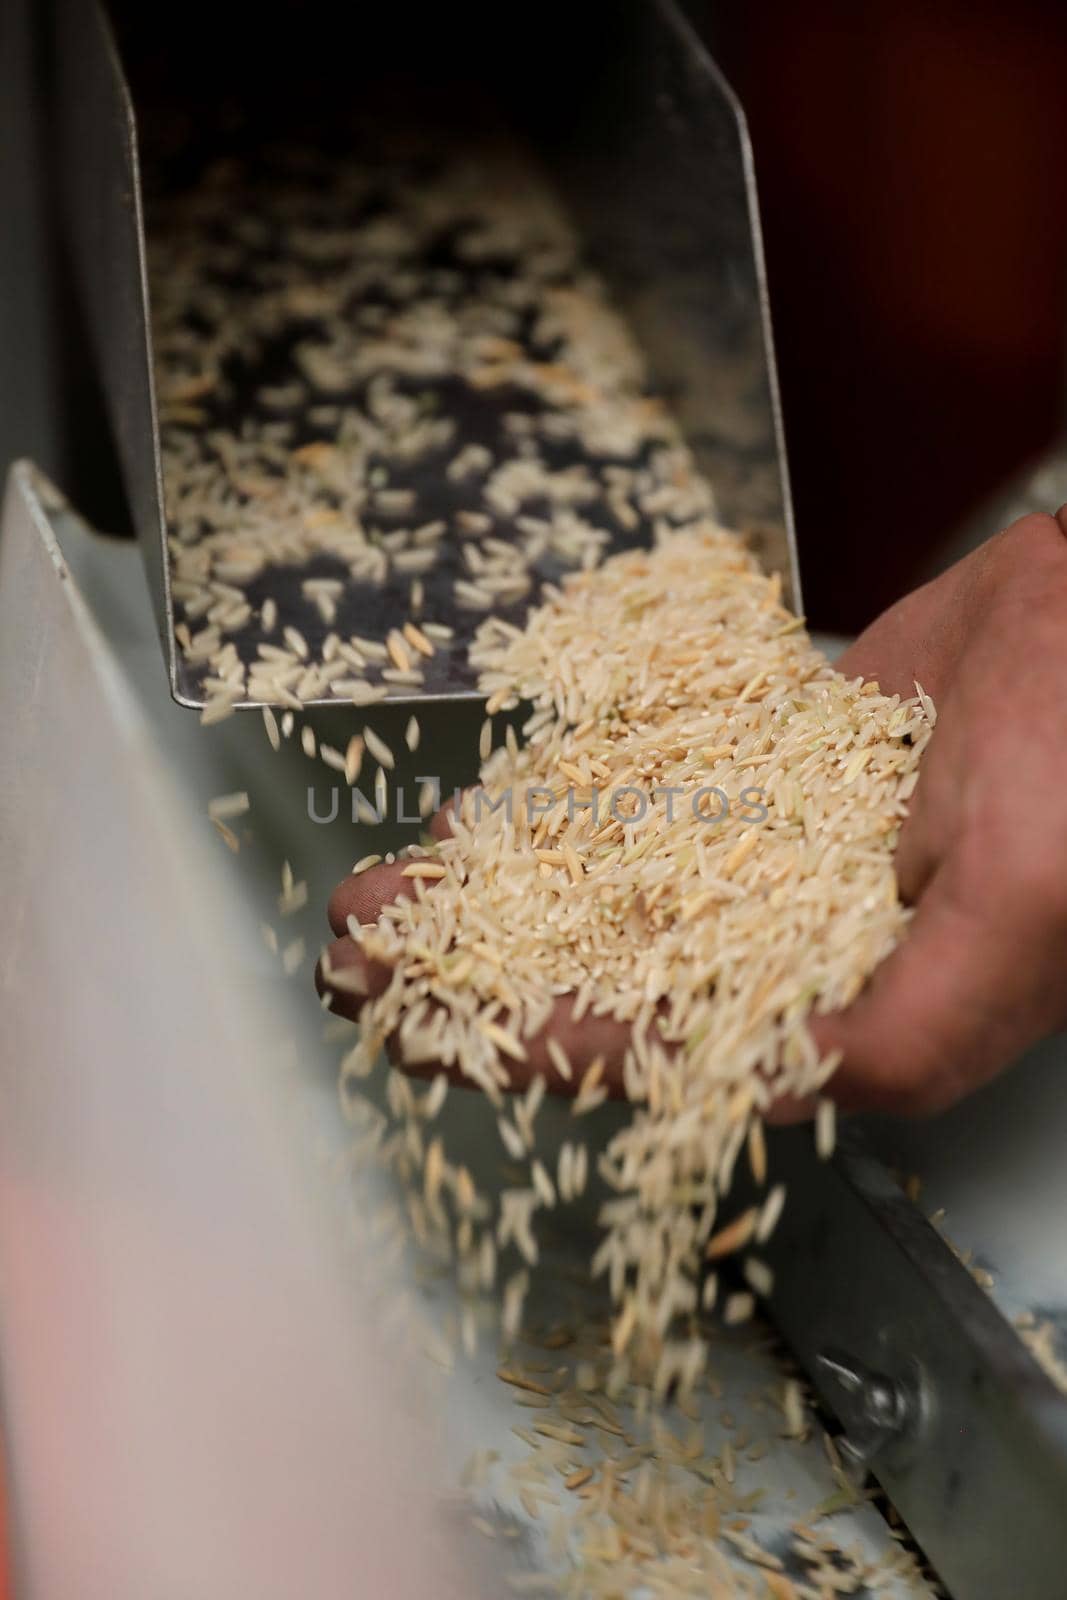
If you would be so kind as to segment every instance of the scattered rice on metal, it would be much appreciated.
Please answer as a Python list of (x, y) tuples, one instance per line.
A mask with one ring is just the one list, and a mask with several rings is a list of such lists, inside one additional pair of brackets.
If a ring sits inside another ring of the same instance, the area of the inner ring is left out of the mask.
[[(366, 706), (430, 681), (442, 658), (470, 637), (431, 615), (442, 580), (475, 629), (469, 655), (486, 703), (479, 792), (465, 795), (448, 838), (403, 865), (413, 893), (348, 935), (394, 976), (367, 1004), (341, 1072), (346, 1116), (390, 1037), (401, 1063), (436, 1076), (424, 1093), (393, 1071), (373, 1145), (405, 1183), (410, 1231), (431, 1258), (452, 1263), (463, 1299), (457, 1344), (476, 1347), (479, 1303), (495, 1296), (505, 1345), (518, 1345), (542, 1225), (585, 1191), (598, 1106), (621, 1090), (632, 1109), (594, 1161), (603, 1233), (591, 1269), (605, 1283), (612, 1316), (591, 1345), (587, 1330), (562, 1330), (550, 1349), (574, 1348), (557, 1378), (543, 1381), (509, 1354), (500, 1376), (526, 1403), (528, 1460), (518, 1495), (529, 1516), (556, 1524), (560, 1494), (579, 1513), (562, 1534), (573, 1564), (559, 1585), (537, 1573), (515, 1587), (567, 1593), (745, 1594), (791, 1600), (874, 1587), (880, 1574), (851, 1568), (833, 1542), (803, 1527), (789, 1553), (798, 1581), (737, 1522), (750, 1509), (736, 1479), (741, 1445), (680, 1441), (661, 1420), (668, 1398), (685, 1413), (707, 1375), (706, 1308), (730, 1325), (746, 1322), (773, 1283), (761, 1255), (787, 1199), (769, 1168), (761, 1117), (778, 1095), (818, 1096), (837, 1063), (819, 1055), (807, 1026), (811, 1014), (846, 1006), (906, 929), (891, 854), (935, 714), (928, 696), (888, 697), (832, 671), (737, 537), (716, 524), (712, 500), (666, 411), (647, 394), (634, 351), (556, 214), (539, 214), (536, 232), (505, 203), (470, 220), (450, 266), (428, 269), (423, 248), (433, 230), (470, 213), (471, 193), (402, 187), (383, 216), (362, 215), (363, 179), (353, 174), (346, 204), (303, 215), (294, 189), (276, 222), (293, 246), (282, 278), (248, 261), (229, 231), (233, 192), (226, 177), (174, 208), (154, 301), (173, 583), (184, 660), (203, 680), (206, 725), (257, 699), (286, 707), (263, 718), (273, 747), (293, 734), (295, 710), (318, 698)], [(577, 1016), (610, 1017), (631, 1029), (625, 1058), (579, 1070), (556, 1039), (547, 1054), (582, 1120), (551, 1163), (538, 1151), (539, 1076), (519, 1100), (506, 1095), (563, 994)], [(449, 1075), (480, 1087), (493, 1103), (509, 1180), (494, 1205), (428, 1127), (444, 1101)], [(353, 786), (369, 753), (380, 810), (394, 753), (368, 725), (344, 750), (317, 750)], [(248, 427), (226, 426), (233, 377), (270, 349), (285, 351), (286, 372), (258, 385)], [(442, 394), (499, 396), (492, 442), (461, 437)], [(379, 640), (354, 625), (348, 602), (367, 588), (405, 598)], [(761, 1196), (742, 1217), (723, 1215), (737, 1161), (744, 1156)], [(811, 1424), (798, 1388), (778, 1398), (778, 1429), (799, 1438)], [(421, 469), (455, 488), (448, 518), (420, 502)], [(523, 706), (523, 733), (492, 749), (492, 716)], [(833, 1153), (833, 1103), (820, 1097), (814, 1134), (820, 1156)], [(616, 1406), (637, 1396), (650, 1429), (646, 1448)], [(268, 586), (293, 567), (300, 573), (298, 620), (291, 604)], [(226, 259), (246, 276), (239, 306), (220, 286)], [(295, 908), (303, 889), (287, 868), (278, 909)], [(449, 1371), (456, 1341), (435, 1338), (427, 1353)], [(724, 1539), (759, 1572), (742, 1588)], [(302, 939), (280, 950), (286, 974), (304, 965)], [(484, 1451), (469, 1480), (482, 1485), (496, 1468)], [(360, 821), (379, 819), (357, 794)]]
[[(365, 1010), (368, 1041), (396, 1033), (417, 1062), (429, 1053), (501, 1104), (513, 1069), (565, 990), (577, 995), (575, 1007), (630, 1024), (633, 1040), (614, 1076), (635, 1110), (599, 1159), (600, 1176), (615, 1196), (604, 1206), (605, 1238), (594, 1265), (613, 1285), (620, 1364), (661, 1339), (664, 1298), (680, 1311), (693, 1302), (701, 1260), (767, 1238), (779, 1200), (714, 1229), (739, 1154), (747, 1145), (765, 1178), (757, 1121), (777, 1095), (815, 1095), (837, 1064), (816, 1051), (806, 1024), (810, 1013), (846, 1005), (907, 926), (891, 866), (894, 840), (930, 729), (928, 709), (836, 675), (780, 607), (776, 581), (761, 574), (733, 535), (700, 518), (688, 530), (665, 535), (652, 551), (620, 556), (550, 593), (522, 631), (487, 621), (475, 646), (486, 696), (503, 692), (545, 714), (522, 747), (500, 747), (482, 764), (481, 785), (494, 810), (468, 792), (449, 837), (436, 847), (433, 891), (388, 906), (376, 927), (358, 930), (363, 951), (394, 969), (393, 982)], [(610, 1090), (602, 1060), (578, 1084), (575, 1112), (594, 1110)], [(832, 1151), (833, 1103), (822, 1099), (815, 1128), (819, 1154)], [(545, 1204), (543, 1188), (530, 1188), (532, 1214)], [(709, 824), (701, 804), (716, 789), (715, 806)], [(543, 803), (534, 813), (522, 802), (536, 790)]]
[[(189, 680), (209, 699), (208, 724), (246, 701), (293, 705), (339, 698), (362, 703), (475, 677), (465, 651), (480, 614), (496, 611), (519, 624), (542, 583), (597, 564), (606, 550), (647, 543), (656, 520), (710, 504), (707, 488), (687, 470), (669, 414), (646, 391), (639, 358), (597, 279), (583, 264), (565, 216), (535, 168), (502, 151), (422, 165), (376, 151), (373, 160), (331, 161), (309, 150), (216, 164), (189, 187), (154, 197), (149, 224), (153, 332), (176, 633)], [(458, 637), (434, 613), (468, 613)]]

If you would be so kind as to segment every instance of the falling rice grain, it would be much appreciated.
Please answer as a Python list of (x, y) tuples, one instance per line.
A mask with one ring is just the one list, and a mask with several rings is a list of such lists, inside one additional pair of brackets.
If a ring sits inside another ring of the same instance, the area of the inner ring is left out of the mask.
[(553, 1208), (556, 1203), (556, 1192), (551, 1180), (541, 1161), (535, 1160), (531, 1166), (531, 1179), (536, 1190), (546, 1207)]
[(358, 780), (362, 764), (365, 745), (363, 739), (358, 735), (353, 735), (347, 744), (344, 759), (344, 773), (346, 781), (350, 786), (354, 786)]
[(786, 1195), (785, 1184), (778, 1184), (771, 1189), (759, 1214), (759, 1220), (752, 1236), (757, 1244), (765, 1244), (773, 1234), (783, 1211)]
[(363, 737), (366, 749), (382, 767), (391, 770), (395, 768), (395, 758), (391, 749), (370, 727), (366, 726), (363, 731)]
[(828, 1160), (833, 1156), (836, 1139), (836, 1107), (833, 1101), (824, 1097), (818, 1101), (815, 1118), (815, 1141), (817, 1157), (822, 1160)]
[(754, 1235), (760, 1215), (758, 1207), (751, 1207), (741, 1213), (711, 1237), (706, 1245), (705, 1254), (708, 1259), (717, 1259), (742, 1249), (747, 1245)]
[(749, 1126), (747, 1141), (749, 1164), (753, 1179), (760, 1188), (765, 1184), (767, 1176), (767, 1162), (766, 1141), (762, 1123), (758, 1117), (753, 1119)]
[(208, 814), (212, 821), (227, 821), (247, 813), (250, 808), (249, 796), (244, 790), (214, 797), (208, 804)]
[(553, 1065), (561, 1078), (566, 1082), (571, 1082), (573, 1075), (573, 1070), (568, 1056), (561, 1042), (552, 1035), (548, 1035), (546, 1042), (547, 1052)]
[(766, 1298), (773, 1292), (774, 1278), (773, 1273), (766, 1263), (755, 1257), (750, 1256), (745, 1259), (743, 1267), (744, 1278), (754, 1292), (762, 1298)]
[(280, 750), (281, 739), (277, 721), (273, 711), (269, 706), (263, 706), (262, 711), (262, 718), (269, 742), (272, 748), (276, 752)]
[(297, 938), (288, 944), (282, 952), (282, 965), (286, 976), (293, 976), (303, 964), (305, 957), (305, 941), (301, 938)]
[(530, 1281), (528, 1271), (522, 1269), (508, 1280), (504, 1287), (502, 1301), (502, 1332), (506, 1338), (513, 1339), (517, 1336), (520, 1328), (524, 1304)]
[[(519, 1038), (513, 1033), (491, 1020), (482, 1019), (479, 1024), (481, 1032), (506, 1055), (519, 1062), (524, 1062), (527, 1058), (527, 1051)], [(542, 1083), (544, 1080), (534, 1080)]]
[(750, 1319), (755, 1308), (754, 1296), (750, 1292), (740, 1291), (728, 1296), (724, 1306), (723, 1315), (723, 1321), (728, 1326), (734, 1326), (742, 1324)]
[(233, 713), (235, 705), (235, 699), (232, 695), (220, 694), (206, 701), (201, 712), (200, 719), (201, 726), (207, 727), (216, 725)]

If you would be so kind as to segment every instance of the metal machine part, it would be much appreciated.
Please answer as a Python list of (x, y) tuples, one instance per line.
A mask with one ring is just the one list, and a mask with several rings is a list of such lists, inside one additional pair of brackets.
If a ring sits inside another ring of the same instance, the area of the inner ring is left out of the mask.
[[(338, 1041), (325, 1042), (307, 965), (287, 984), (259, 935), (262, 919), (277, 919), (278, 864), (286, 856), (309, 883), (308, 904), (285, 921), (314, 955), (340, 854), (382, 847), (383, 828), (316, 825), (305, 806), (309, 764), (293, 741), (274, 754), (251, 717), (203, 730), (168, 699), (138, 553), (130, 542), (98, 537), (23, 465), (12, 476), (0, 540), (0, 684), (22, 751), (19, 780), (0, 796), (10, 906), (0, 960), (18, 1030), (0, 1079), (7, 1094), (0, 1147), (4, 1439), (21, 1589), (36, 1600), (171, 1593), (220, 1596), (359, 1593), (452, 1595), (457, 1563), (462, 1594), (504, 1594), (514, 1573), (532, 1586), (561, 1567), (548, 1509), (532, 1515), (507, 1471), (529, 1453), (514, 1431), (536, 1417), (497, 1376), (497, 1341), (487, 1335), (438, 1392), (430, 1362), (404, 1366), (403, 1322), (390, 1320), (390, 1351), (378, 1352), (373, 1307), (384, 1287), (365, 1256), (378, 1174), (354, 1191), (352, 1131), (337, 1110)], [(819, 1430), (784, 1440), (778, 1400), (787, 1376), (777, 1341), (760, 1324), (715, 1332), (714, 1385), (701, 1395), (708, 1454), (734, 1441), (738, 1494), (754, 1493), (746, 1516), (753, 1535), (801, 1585), (808, 1574), (793, 1529), (837, 1491)], [(553, 1230), (531, 1323), (597, 1330), (606, 1312), (606, 1289), (589, 1278), (597, 1199), (593, 1192)], [(900, 1569), (901, 1551), (877, 1506), (859, 1498), (818, 1528), (885, 1578), (872, 1588), (884, 1600), (915, 1600), (931, 1591)], [(496, 1155), (495, 1112), (480, 1095), (451, 1094), (440, 1114), (448, 1142), (486, 1192), (511, 1181)], [(391, 1268), (439, 1334), (461, 1303), (451, 1279), (407, 1264)], [(593, 1155), (618, 1121), (610, 1103), (577, 1124), (563, 1101), (544, 1105), (538, 1130), (554, 1144), (584, 1137)], [(209, 796), (237, 788), (255, 797), (238, 856), (213, 836), (204, 811)], [(87, 990), (81, 1004), (55, 1005), (54, 912), (70, 897), (64, 932)], [(477, 708), (461, 706), (430, 760), (460, 778), (464, 744), (477, 745)], [(457, 1491), (473, 1451), (499, 1451), (499, 1471), (469, 1500)], [(723, 1552), (752, 1577), (752, 1568), (728, 1542)], [(100, 917), (115, 913), (108, 939), (99, 939)]]
[[(813, 1165), (805, 1137), (789, 1156), (791, 1195), (776, 1254), (775, 1315), (831, 1408), (841, 1417), (856, 1458), (870, 1464), (959, 1599), (1060, 1600), (1065, 1557), (1061, 1510), (1067, 1490), (1067, 1404), (1006, 1323), (877, 1162), (849, 1142), (828, 1168)], [(556, 65), (560, 122), (554, 131), (537, 113), (530, 120), (549, 154), (582, 157), (557, 177), (581, 222), (590, 250), (632, 319), (659, 384), (669, 393), (729, 522), (764, 530), (764, 561), (780, 572), (795, 604), (799, 596), (749, 151), (740, 112), (673, 0), (616, 7), (610, 60), (599, 53), (595, 93), (578, 51)], [(111, 34), (94, 0), (55, 0), (58, 127), (71, 255), (114, 425), (175, 699), (198, 703), (174, 655), (144, 261), (137, 146), (133, 110)], [(443, 682), (440, 699), (472, 698), (468, 687)]]
[(110, 26), (97, 0), (61, 0), (51, 16), (58, 204), (65, 231), (64, 252), (92, 361), (98, 372), (131, 515), (140, 543), (161, 634), (173, 644), (170, 590), (147, 293), (140, 169), (134, 110)]
[(1061, 1509), (1067, 1501), (1067, 1398), (1036, 1363), (1009, 1323), (874, 1155), (862, 1133), (847, 1129), (832, 1164), (814, 1165), (806, 1129), (784, 1136), (772, 1151), (772, 1167), (788, 1186), (789, 1202), (771, 1248), (776, 1278), (771, 1311), (828, 1406), (839, 1416), (856, 1457), (874, 1472), (953, 1595), (965, 1600), (1011, 1595), (1030, 1600), (1056, 1600), (1062, 1593), (1067, 1544)]
[(905, 1377), (896, 1377), (869, 1369), (852, 1357), (836, 1349), (828, 1349), (817, 1356), (816, 1365), (828, 1392), (834, 1396), (833, 1409), (847, 1431), (840, 1447), (857, 1466), (866, 1464), (895, 1439), (914, 1433), (921, 1427), (925, 1393), (917, 1362)]
[[(335, 1186), (301, 1143), (294, 1108), (290, 1006), (274, 980), (251, 992), (241, 951), (257, 949), (252, 908), (226, 895), (198, 813), (182, 794), (119, 651), (135, 646), (135, 679), (145, 677), (141, 639), (154, 643), (135, 550), (124, 574), (109, 632), (65, 560), (32, 470), (24, 463), (11, 472), (0, 532), (0, 707), (17, 759), (0, 791), (0, 865), (11, 912), (0, 940), (0, 992), (7, 1017), (0, 1073), (0, 1251), (4, 1486), (15, 1592), (26, 1600), (167, 1595), (292, 1597), (365, 1591), (399, 1596), (500, 1594), (505, 1584), (488, 1548), (464, 1548), (443, 1506), (419, 1377), (372, 1315), (367, 1286), (385, 1287), (383, 1264), (346, 1236)], [(49, 930), (56, 905), (63, 904), (64, 952), (59, 954)]]
[[(785, 597), (798, 608), (800, 595), (762, 257), (751, 152), (740, 108), (676, 0), (629, 0), (613, 9), (610, 50), (600, 28), (585, 29), (561, 7), (559, 33), (543, 19), (508, 108), (548, 160), (590, 254), (634, 325), (656, 389), (666, 396), (713, 488), (724, 521), (748, 532), (766, 566), (782, 574)], [(204, 693), (176, 650), (166, 544), (159, 428), (154, 394), (151, 322), (145, 280), (145, 240), (135, 108), (111, 30), (96, 0), (53, 0), (61, 187), (74, 273), (108, 405), (176, 700), (201, 705)], [(463, 698), (475, 693), (463, 650), (455, 650), (449, 667), (416, 692), (397, 689), (391, 699)], [(383, 638), (392, 622), (390, 597), (369, 588), (357, 601), (362, 628)], [(457, 60), (477, 40), (485, 18), (476, 6), (475, 19), (449, 24)], [(281, 624), (293, 618), (296, 585), (282, 572), (276, 589)], [(448, 63), (433, 62), (433, 71), (447, 77)], [(253, 623), (241, 647), (255, 645)], [(472, 619), (459, 615), (466, 636)], [(438, 606), (439, 621), (455, 620)]]
[[(815, 1164), (807, 1130), (786, 1136), (771, 1147), (771, 1170), (789, 1183), (789, 1200), (775, 1244), (775, 1315), (853, 1444), (884, 1485), (958, 1600), (1045, 1599), (1062, 1593), (1062, 1507), (1067, 1459), (1064, 1400), (1035, 1365), (1004, 1318), (881, 1165), (846, 1133), (832, 1165)], [(24, 743), (20, 805), (40, 814), (39, 852), (15, 879), (19, 914), (8, 921), (17, 961), (8, 971), (21, 984), (35, 949), (48, 970), (48, 938), (25, 940), (44, 882), (34, 862), (64, 874), (54, 843), (64, 834), (54, 798), (66, 791), (58, 771), (42, 764), (49, 750), (69, 778), (74, 727), (86, 713), (71, 685), (87, 688), (98, 677), (111, 686), (98, 717), (115, 718), (129, 750), (134, 724), (168, 755), (168, 850), (157, 852), (159, 865), (212, 792), (246, 786), (257, 796), (255, 824), (269, 862), (291, 852), (312, 881), (306, 934), (313, 949), (321, 904), (336, 872), (339, 849), (357, 853), (371, 842), (351, 839), (342, 818), (336, 830), (313, 826), (301, 804), (307, 769), (296, 750), (280, 768), (249, 719), (234, 719), (208, 736), (167, 702), (162, 676), (151, 671), (156, 649), (147, 594), (139, 588), (137, 551), (89, 536), (68, 513), (53, 513), (69, 557), (38, 561), (32, 586), (24, 580), (35, 540), (45, 540), (47, 521), (24, 474), (11, 498), (0, 583), (6, 609), (10, 669), (4, 677), (16, 709), (24, 702), (40, 731), (37, 744)], [(887, 1160), (903, 1145), (908, 1170), (923, 1170), (951, 1152), (969, 1158), (975, 1174), (970, 1197), (959, 1181), (947, 1198), (960, 1242), (972, 1243), (976, 1193), (988, 1218), (997, 1215), (1014, 1228), (982, 1253), (998, 1269), (1028, 1255), (1024, 1283), (1009, 1281), (1009, 1309), (1054, 1299), (1063, 1273), (1047, 1230), (1041, 1250), (1031, 1225), (1034, 1215), (1055, 1215), (1063, 1120), (1056, 1121), (1062, 1066), (1051, 1046), (1034, 1071), (994, 1087), (988, 1105), (965, 1108), (939, 1130), (883, 1129), (881, 1143)], [(42, 1373), (32, 1361), (49, 1297), (59, 1296), (78, 1337), (63, 1354), (64, 1372), (76, 1373), (85, 1357), (88, 1297), (99, 1284), (93, 1260), (74, 1275), (46, 1273), (33, 1290), (40, 1316), (5, 1330), (5, 1410), (12, 1444), (18, 1536), (27, 1559), (73, 1560), (86, 1548), (75, 1522), (69, 1542), (60, 1545), (44, 1531), (55, 1509), (56, 1477), (32, 1447), (38, 1408), (55, 1389), (55, 1361)], [(138, 1061), (120, 1035), (107, 1032), (107, 1016), (121, 1023), (124, 1009), (105, 1006), (90, 1034), (78, 1020), (86, 1054), (76, 1095), (41, 1066), (37, 1132), (54, 1142), (68, 1125), (84, 1136), (84, 1109), (104, 1093), (111, 1073)], [(472, 1449), (509, 1436), (514, 1416), (492, 1389), (492, 1372), (449, 1385), (448, 1444), (456, 1464)], [(262, 896), (241, 903), (240, 876), (249, 872), (250, 844), (234, 859), (219, 846), (232, 911), (240, 905), (244, 932), (199, 913), (186, 921), (199, 929), (202, 959), (209, 964), (215, 950), (255, 951), (257, 918), (272, 906), (277, 884), (269, 868), (260, 869)], [(821, 1446), (816, 1438), (811, 1450), (773, 1470), (773, 1489), (760, 1513), (760, 1531), (769, 1541), (780, 1521), (784, 1546), (789, 1524), (827, 1494), (819, 1475)], [(108, 902), (117, 869), (129, 890), (129, 829), (96, 829), (92, 857), (99, 880), (85, 881), (77, 898), (90, 912)], [(285, 1127), (298, 1130), (315, 1105), (315, 1128), (330, 1150), (340, 1137), (331, 1072), (301, 1072)], [(241, 1015), (232, 1020), (238, 1040), (245, 1035), (244, 1013), (278, 1001), (279, 979), (268, 969), (251, 981), (243, 954), (230, 999), (240, 998)], [(733, 1347), (718, 1360), (729, 1385), (723, 1403), (741, 1413), (741, 1396), (774, 1380), (773, 1366), (754, 1367)], [(506, 1501), (492, 1500), (483, 1509), (494, 1525), (523, 1528), (515, 1544), (535, 1569), (543, 1558), (544, 1530)], [(169, 1116), (175, 1104), (164, 1074), (153, 1072), (128, 1110), (130, 1132), (155, 1124), (156, 1087)], [(861, 1537), (875, 1548), (887, 1537), (872, 1506), (836, 1516), (831, 1529), (843, 1544)], [(98, 672), (71, 668), (64, 643), (74, 616), (85, 631), (90, 610)], [(205, 1390), (186, 1399), (183, 1433), (155, 1435), (169, 1459), (193, 1448)], [(132, 768), (118, 758), (109, 761), (117, 791), (148, 807), (158, 825), (160, 800), (153, 786), (131, 785)], [(474, 1097), (458, 1097), (452, 1113), (469, 1121), (471, 1155), (492, 1142), (480, 1138)], [(132, 1275), (125, 1304), (136, 1306), (143, 1261), (117, 1254), (105, 1258)], [(123, 1128), (111, 1123), (107, 1140), (80, 1157), (109, 1159)], [(213, 1119), (229, 1076), (221, 1075), (207, 1091)], [(74, 1411), (69, 1400), (61, 1434), (71, 1459)], [(170, 1496), (187, 1531), (192, 1521), (185, 1492)], [(1012, 1205), (1025, 1170), (1040, 1186)], [(316, 1017), (300, 1059), (308, 1069), (315, 1053)], [(111, 1553), (116, 1564), (130, 1552), (117, 1528)], [(226, 1197), (211, 1213), (213, 1234), (233, 1201)], [(578, 1237), (572, 1243), (575, 1273), (589, 1255)], [(929, 1203), (941, 1203), (945, 1186), (931, 1177)], [(161, 1000), (154, 1011), (173, 1020), (179, 1008)], [(102, 1227), (95, 1242), (106, 1253), (116, 1247)], [(122, 981), (136, 993), (142, 987), (131, 966)], [(277, 1240), (272, 1233), (270, 1281), (277, 1276)], [(86, 1490), (76, 1475), (64, 1481), (81, 1500)], [(143, 959), (155, 964), (144, 941), (134, 941)], [(182, 1165), (167, 1162), (159, 1170), (179, 1176)], [(76, 1289), (82, 1298), (72, 1315), (68, 1296)], [(158, 879), (145, 872), (153, 894), (162, 891)], [(96, 812), (84, 811), (84, 825), (94, 829)], [(228, 1559), (239, 1560), (236, 1531)], [(184, 1344), (181, 1357), (188, 1373), (190, 1344)], [(320, 1498), (311, 1532), (319, 1536)], [(41, 1581), (37, 1593), (63, 1592)], [(50, 795), (52, 809), (42, 811), (41, 794)], [(53, 1093), (56, 1123), (46, 1121)], [(176, 960), (174, 981), (189, 968)], [(292, 1488), (292, 1466), (286, 1466), (285, 1488)], [(52, 1193), (54, 1218), (63, 1210)], [(312, 1465), (314, 1445), (301, 1458)], [(142, 1212), (150, 1190), (140, 1189)], [(96, 990), (106, 1001), (107, 981)], [(476, 740), (476, 717), (467, 731)]]
[(639, 1), (613, 9), (613, 49), (600, 51), (590, 93), (578, 93), (588, 63), (572, 62), (568, 86), (582, 117), (552, 144), (562, 182), (597, 261), (631, 321), (660, 390), (668, 397), (728, 525), (748, 533), (766, 571), (781, 573), (786, 602), (799, 612), (801, 595), (753, 159), (744, 113), (681, 3), (671, 0)]

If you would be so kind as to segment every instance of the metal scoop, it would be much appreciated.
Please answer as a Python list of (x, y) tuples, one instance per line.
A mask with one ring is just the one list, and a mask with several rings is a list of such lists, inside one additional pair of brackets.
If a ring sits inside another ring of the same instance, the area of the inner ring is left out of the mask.
[[(800, 594), (750, 149), (741, 110), (681, 8), (670, 0), (634, 0), (613, 8), (610, 41), (592, 29), (587, 41), (563, 9), (554, 47), (532, 41), (526, 81), (510, 96), (512, 113), (534, 145), (576, 224), (585, 256), (603, 276), (643, 353), (653, 388), (678, 420), (724, 523), (748, 533), (764, 566), (781, 574), (785, 599), (798, 609)], [(174, 697), (187, 706), (203, 705), (205, 668), (180, 649), (164, 502), (166, 476), (154, 377), (153, 326), (146, 279), (146, 235), (136, 112), (113, 34), (95, 0), (57, 0), (59, 134), (69, 248), (151, 589)], [(327, 562), (314, 566), (272, 564), (249, 586), (250, 615), (230, 636), (244, 662), (294, 628), (315, 660), (329, 632), (382, 643), (411, 619), (412, 579), (366, 582)], [(484, 514), (483, 484), (449, 478), (443, 453), (429, 453), (400, 482), (414, 492), (420, 526), (445, 520), (441, 566), (421, 575), (418, 613), (454, 631), (421, 667), (421, 682), (388, 682), (388, 700), (407, 702), (474, 697), (477, 689), (466, 646), (487, 611), (457, 602), (456, 578), (464, 558), (455, 518)], [(484, 440), (515, 407), (516, 394), (442, 382), (431, 386), (433, 405), (454, 424), (447, 459)], [(568, 565), (550, 550), (534, 564), (527, 594), (505, 590), (488, 608), (519, 622), (542, 580), (560, 577)], [(628, 527), (606, 514), (604, 552), (651, 541), (655, 516), (641, 515)], [(517, 525), (539, 511), (521, 504), (493, 512), (490, 537), (504, 544), (528, 535)], [(256, 419), (245, 387), (230, 385), (221, 421), (236, 434)], [(309, 606), (304, 584), (335, 571), (344, 579), (337, 605)], [(303, 413), (290, 419), (293, 448), (317, 438)], [(561, 466), (582, 470), (583, 450), (572, 439), (562, 451)], [(337, 703), (327, 690), (301, 697), (307, 704)], [(339, 402), (365, 404), (367, 385)], [(263, 628), (263, 602), (270, 597), (271, 630)]]

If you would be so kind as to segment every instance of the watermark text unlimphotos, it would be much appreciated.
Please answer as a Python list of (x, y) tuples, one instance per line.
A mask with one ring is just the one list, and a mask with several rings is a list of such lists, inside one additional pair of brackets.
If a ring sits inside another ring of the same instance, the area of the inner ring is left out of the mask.
[[(732, 818), (753, 824), (765, 822), (769, 814), (762, 787), (748, 786), (732, 797), (720, 786), (651, 785), (647, 788), (628, 784), (610, 788), (554, 788), (543, 784), (518, 789), (509, 786), (492, 793), (479, 786), (467, 791), (474, 825), (491, 816), (502, 814), (509, 824), (524, 820), (531, 825), (563, 803), (569, 820), (576, 821), (580, 813), (590, 813), (594, 828), (610, 820), (635, 828), (662, 814), (669, 825), (687, 814), (709, 828)], [(402, 784), (390, 794), (369, 796), (359, 789), (331, 785), (326, 798), (313, 784), (307, 787), (307, 815), (316, 824), (329, 824), (348, 813), (353, 823), (394, 821), (399, 824), (417, 824), (441, 808), (442, 788), (440, 777), (416, 775), (420, 805), (406, 794)], [(463, 790), (451, 790), (452, 804), (458, 807)]]

